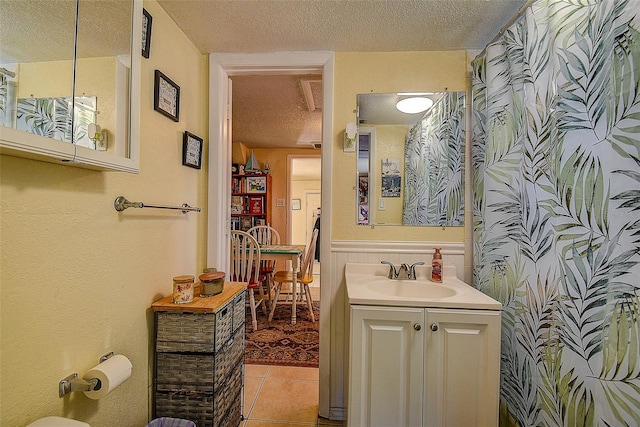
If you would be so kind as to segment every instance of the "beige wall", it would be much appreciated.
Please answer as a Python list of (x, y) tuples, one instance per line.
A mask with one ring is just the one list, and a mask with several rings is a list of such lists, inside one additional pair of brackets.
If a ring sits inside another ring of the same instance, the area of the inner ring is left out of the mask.
[[(376, 179), (375, 187), (376, 191), (375, 197), (371, 200), (372, 205), (371, 207), (375, 212), (375, 224), (392, 224), (401, 225), (403, 213), (403, 198), (405, 181), (404, 176), (404, 143), (409, 127), (400, 125), (384, 125), (380, 126), (373, 126), (376, 130), (375, 134), (376, 138), (375, 144), (376, 168), (377, 173), (373, 176), (370, 175), (370, 179)], [(385, 205), (385, 210), (379, 210), (379, 201), (382, 197), (382, 184), (381, 180), (382, 164), (382, 159), (399, 159), (399, 173), (402, 178), (401, 185), (401, 197), (388, 197), (382, 198)]]
[(333, 137), (335, 150), (333, 156), (332, 195), (332, 240), (355, 240), (434, 241), (464, 242), (464, 228), (414, 227), (388, 226), (373, 227), (355, 225), (356, 194), (354, 189), (356, 172), (356, 153), (345, 153), (342, 149), (343, 133), (347, 123), (355, 120), (356, 97), (357, 93), (415, 91), (440, 91), (445, 90), (466, 91), (466, 51), (442, 51), (440, 52), (348, 52), (335, 54), (334, 103), (334, 122)]
[[(140, 175), (94, 171), (6, 156), (0, 156), (1, 239), (0, 256), (0, 384), (0, 426), (22, 426), (41, 416), (56, 415), (84, 420), (94, 427), (143, 426), (148, 422), (151, 373), (153, 316), (149, 308), (152, 302), (171, 292), (173, 275), (195, 274), (205, 266), (207, 154), (203, 156), (203, 170), (181, 166), (182, 136), (186, 129), (207, 139), (207, 60), (180, 31), (154, 0), (145, 0), (144, 6), (153, 16), (151, 58), (142, 60)], [(58, 382), (74, 371), (81, 375), (98, 363), (99, 356), (110, 351), (125, 354), (133, 363), (133, 377), (100, 401), (89, 400), (81, 392), (58, 398)], [(153, 110), (153, 76), (158, 68), (181, 87), (180, 121), (176, 123)], [(113, 201), (120, 194), (137, 201), (175, 205), (184, 203), (205, 208), (204, 212), (184, 215), (177, 211), (130, 209), (120, 214), (113, 209)]]
[(18, 71), (18, 80), (20, 83), (18, 87), (17, 94), (17, 98), (36, 97), (66, 97), (71, 96), (73, 83), (72, 74), (72, 70), (73, 64), (71, 60), (61, 60), (59, 61), (52, 61), (20, 64)]

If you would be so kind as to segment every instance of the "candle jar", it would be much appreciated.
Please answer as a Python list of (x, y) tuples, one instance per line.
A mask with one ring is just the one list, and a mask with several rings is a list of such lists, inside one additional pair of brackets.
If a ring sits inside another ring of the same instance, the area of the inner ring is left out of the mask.
[(193, 299), (194, 289), (194, 284), (195, 278), (191, 275), (181, 275), (173, 278), (173, 302), (176, 304), (190, 303)]
[(211, 272), (206, 272), (200, 275), (199, 278), (201, 285), (201, 292), (200, 297), (208, 297), (216, 295), (223, 291), (224, 284), (224, 280), (225, 272), (220, 272), (215, 271)]

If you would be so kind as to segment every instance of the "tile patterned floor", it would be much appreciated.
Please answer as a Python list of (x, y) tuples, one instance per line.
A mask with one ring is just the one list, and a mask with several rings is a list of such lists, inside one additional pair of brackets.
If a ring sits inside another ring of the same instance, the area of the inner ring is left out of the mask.
[(245, 365), (244, 414), (245, 420), (240, 427), (255, 427), (342, 426), (342, 422), (329, 420), (318, 417), (318, 404), (319, 380), (317, 368), (288, 367), (259, 365)]

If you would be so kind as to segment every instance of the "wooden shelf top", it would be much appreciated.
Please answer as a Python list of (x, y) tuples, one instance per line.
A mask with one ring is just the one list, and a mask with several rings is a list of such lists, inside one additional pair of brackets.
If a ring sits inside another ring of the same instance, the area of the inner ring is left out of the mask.
[(210, 297), (203, 298), (199, 297), (200, 289), (199, 283), (195, 288), (193, 301), (188, 303), (180, 304), (173, 303), (173, 294), (153, 303), (151, 308), (155, 311), (168, 311), (191, 312), (211, 313), (216, 311), (241, 292), (246, 289), (246, 284), (237, 282), (225, 282), (223, 291), (220, 294)]

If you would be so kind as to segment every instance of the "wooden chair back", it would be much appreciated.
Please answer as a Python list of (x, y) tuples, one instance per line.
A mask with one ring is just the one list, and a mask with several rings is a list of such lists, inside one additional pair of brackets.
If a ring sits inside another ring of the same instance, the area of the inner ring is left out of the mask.
[(229, 280), (251, 284), (252, 283), (257, 283), (259, 279), (259, 267), (261, 255), (260, 252), (260, 247), (256, 239), (247, 232), (236, 230), (230, 230), (230, 263)]
[(314, 229), (312, 235), (310, 243), (306, 250), (303, 261), (302, 265), (298, 274), (298, 278), (301, 282), (313, 280), (313, 267), (315, 258), (316, 248), (316, 241), (318, 237), (319, 231), (318, 229)]
[(266, 225), (261, 225), (250, 228), (247, 232), (250, 234), (257, 240), (259, 244), (264, 245), (279, 245), (281, 240), (278, 231), (274, 228), (270, 226)]

